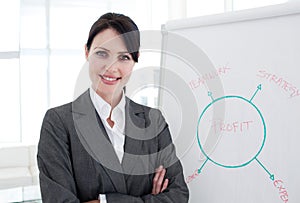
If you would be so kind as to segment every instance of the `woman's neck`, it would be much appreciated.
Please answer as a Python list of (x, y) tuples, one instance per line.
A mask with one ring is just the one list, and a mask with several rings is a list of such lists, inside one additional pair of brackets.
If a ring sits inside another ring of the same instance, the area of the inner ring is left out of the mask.
[(121, 91), (120, 93), (116, 94), (104, 94), (101, 92), (97, 90), (96, 93), (105, 101), (111, 106), (111, 112), (114, 108), (114, 107), (118, 105), (121, 100), (123, 92)]

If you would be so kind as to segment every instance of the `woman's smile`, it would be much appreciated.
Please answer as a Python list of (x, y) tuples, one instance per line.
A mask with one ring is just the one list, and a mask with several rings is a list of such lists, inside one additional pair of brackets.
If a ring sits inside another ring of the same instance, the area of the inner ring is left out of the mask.
[(105, 84), (110, 85), (114, 85), (118, 83), (119, 82), (117, 81), (122, 79), (122, 77), (118, 77), (105, 75), (99, 75), (99, 78), (100, 76), (102, 82)]

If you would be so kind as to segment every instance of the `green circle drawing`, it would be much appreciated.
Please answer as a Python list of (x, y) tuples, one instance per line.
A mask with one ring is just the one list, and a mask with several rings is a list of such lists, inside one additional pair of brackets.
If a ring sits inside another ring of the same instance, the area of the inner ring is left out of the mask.
[[(215, 99), (205, 107), (200, 116), (198, 120), (197, 129), (197, 137), (198, 143), (202, 152), (208, 160), (219, 166), (227, 168), (236, 168), (243, 167), (247, 165), (253, 161), (260, 153), (265, 143), (266, 137), (266, 127), (264, 119), (260, 111), (251, 101), (244, 98), (240, 96), (228, 95), (230, 96), (225, 96)], [(248, 161), (242, 164), (238, 165), (226, 165), (219, 163), (215, 161), (207, 155), (202, 146), (200, 140), (198, 131), (200, 122), (204, 114), (210, 106), (219, 101), (227, 98), (235, 98), (243, 100), (250, 104), (255, 108), (259, 115), (262, 121), (264, 129), (264, 136), (261, 147), (254, 157)]]

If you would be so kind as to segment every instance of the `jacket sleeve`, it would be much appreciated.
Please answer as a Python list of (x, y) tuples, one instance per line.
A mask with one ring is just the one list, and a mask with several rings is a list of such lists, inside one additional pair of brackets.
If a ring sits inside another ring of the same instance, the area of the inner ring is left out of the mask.
[(68, 132), (64, 126), (62, 121), (55, 109), (49, 109), (46, 114), (43, 121), (38, 148), (37, 160), (40, 173), (39, 175), (41, 192), (43, 203), (63, 202), (67, 202), (78, 203), (80, 202), (76, 194), (76, 187), (75, 182), (73, 176), (72, 166), (70, 156), (68, 136)]
[(182, 203), (186, 203), (188, 202), (189, 194), (187, 187), (184, 181), (182, 172), (180, 172), (181, 164), (178, 162), (172, 166), (168, 168), (167, 169), (168, 176), (173, 176), (168, 178), (170, 179), (169, 183), (168, 188), (163, 192), (156, 195), (149, 194), (139, 197), (131, 196), (118, 193), (112, 193), (106, 194), (106, 198), (108, 203), (117, 203), (121, 202), (126, 203), (178, 203), (178, 202)]
[(157, 111), (159, 120), (158, 118), (156, 124), (161, 127), (158, 136), (159, 151), (157, 161), (158, 165), (163, 165), (167, 171), (165, 177), (169, 179), (169, 183), (167, 189), (160, 193), (156, 195), (149, 194), (139, 197), (127, 195), (116, 193), (106, 194), (107, 202), (110, 203), (116, 203), (120, 202), (131, 203), (179, 203), (187, 203), (189, 198), (189, 193), (188, 188), (184, 179), (183, 170), (182, 166), (179, 159), (177, 158), (174, 144), (173, 144), (168, 125), (159, 111)]

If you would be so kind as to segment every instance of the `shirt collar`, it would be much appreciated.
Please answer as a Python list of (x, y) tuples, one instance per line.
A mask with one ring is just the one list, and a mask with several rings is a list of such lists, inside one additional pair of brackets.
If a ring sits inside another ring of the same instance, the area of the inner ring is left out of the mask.
[[(96, 110), (103, 122), (106, 122), (106, 120), (109, 116), (111, 110), (111, 106), (100, 96), (96, 93), (94, 89), (91, 86), (90, 91), (90, 96), (93, 104)], [(112, 111), (111, 120), (113, 120), (115, 124), (114, 128), (115, 127), (118, 127), (121, 132), (125, 131), (124, 130), (125, 122), (125, 105), (126, 101), (125, 100), (125, 95), (123, 90), (121, 99), (120, 101), (115, 107)]]

